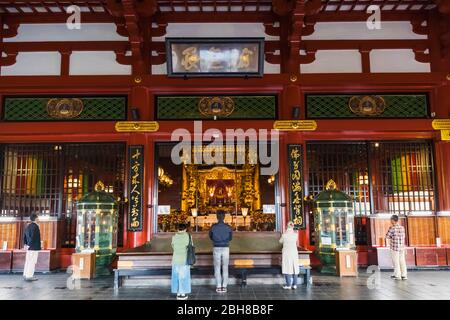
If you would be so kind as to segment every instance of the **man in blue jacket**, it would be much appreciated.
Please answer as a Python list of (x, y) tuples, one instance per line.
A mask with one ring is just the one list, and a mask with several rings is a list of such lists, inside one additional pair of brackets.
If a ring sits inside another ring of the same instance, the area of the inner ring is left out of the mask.
[(228, 276), (229, 254), (229, 243), (232, 239), (232, 230), (229, 225), (224, 223), (225, 214), (223, 210), (217, 210), (217, 217), (218, 223), (214, 224), (211, 229), (209, 233), (209, 237), (213, 242), (214, 247), (213, 251), (214, 265), (214, 269), (217, 287), (216, 288), (216, 292), (221, 293), (227, 293)]
[(37, 262), (38, 258), (39, 251), (41, 250), (41, 239), (39, 226), (37, 224), (38, 216), (34, 212), (30, 217), (31, 223), (29, 223), (25, 229), (24, 234), (24, 245), (26, 252), (26, 256), (23, 275), (26, 281), (33, 281), (37, 280), (34, 276), (35, 266)]

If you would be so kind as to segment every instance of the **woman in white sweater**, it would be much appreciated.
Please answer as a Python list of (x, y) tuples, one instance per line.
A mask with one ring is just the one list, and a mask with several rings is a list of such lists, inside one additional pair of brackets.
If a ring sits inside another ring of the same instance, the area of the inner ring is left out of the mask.
[(291, 220), (287, 225), (286, 231), (284, 232), (279, 241), (283, 244), (282, 255), (282, 272), (285, 277), (286, 283), (283, 287), (283, 289), (297, 289), (297, 280), (299, 272), (298, 249), (297, 250), (298, 237), (298, 233), (294, 229), (294, 225)]

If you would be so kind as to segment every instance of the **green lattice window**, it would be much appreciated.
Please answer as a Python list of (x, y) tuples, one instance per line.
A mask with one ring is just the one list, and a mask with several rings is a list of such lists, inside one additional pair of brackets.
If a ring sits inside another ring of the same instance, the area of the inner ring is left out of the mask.
[(424, 118), (428, 117), (428, 100), (426, 94), (382, 94), (376, 96), (382, 98), (385, 102), (385, 106), (383, 110), (374, 114), (362, 114), (354, 113), (349, 106), (350, 99), (356, 96), (362, 98), (366, 96), (375, 96), (374, 94), (345, 95), (331, 94), (322, 94), (318, 95), (306, 95), (306, 117), (311, 119), (324, 118)]
[[(257, 96), (225, 96), (232, 99), (234, 103), (234, 108), (232, 112), (225, 116), (216, 116), (220, 119), (276, 119), (277, 115), (277, 97), (274, 95), (259, 95)], [(210, 119), (214, 116), (202, 114), (199, 109), (199, 101), (206, 96), (158, 96), (156, 99), (156, 116), (158, 120), (205, 119)]]
[(47, 110), (47, 102), (55, 97), (7, 97), (4, 99), (3, 118), (6, 121), (59, 121), (63, 120), (70, 121), (79, 121), (96, 120), (101, 121), (106, 120), (125, 120), (127, 113), (127, 96), (116, 96), (98, 97), (64, 97), (67, 98), (77, 98), (82, 101), (83, 107), (81, 113), (75, 117), (66, 119), (62, 118), (52, 117)]

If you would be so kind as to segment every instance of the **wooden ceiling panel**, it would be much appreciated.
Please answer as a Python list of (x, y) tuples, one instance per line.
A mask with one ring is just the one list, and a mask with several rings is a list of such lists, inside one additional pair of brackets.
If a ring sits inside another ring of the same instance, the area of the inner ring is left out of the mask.
[[(217, 12), (272, 12), (272, 0), (158, 0), (158, 11), (162, 13), (182, 13)], [(76, 5), (80, 7), (82, 12), (97, 13), (102, 13), (107, 12), (107, 0), (99, 0), (83, 1), (75, 0), (71, 1), (65, 0), (44, 1), (26, 0), (15, 1), (7, 0), (0, 0), (0, 13), (13, 14), (36, 14), (63, 13), (70, 5)], [(321, 12), (365, 12), (370, 5), (378, 5), (382, 11), (405, 12), (415, 12), (433, 9), (436, 5), (433, 0), (322, 0)]]

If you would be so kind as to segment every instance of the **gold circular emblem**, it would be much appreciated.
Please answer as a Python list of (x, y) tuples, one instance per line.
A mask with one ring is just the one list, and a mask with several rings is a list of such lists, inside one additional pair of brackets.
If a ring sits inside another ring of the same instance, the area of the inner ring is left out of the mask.
[(47, 112), (50, 117), (58, 119), (69, 119), (74, 118), (80, 115), (84, 108), (82, 100), (77, 98), (56, 98), (50, 99), (47, 103)]
[(448, 74), (446, 78), (448, 78), (446, 79), (450, 81), (450, 74)]
[(139, 84), (140, 83), (142, 82), (142, 78), (138, 76), (134, 78), (134, 82)]
[(299, 79), (298, 78), (295, 74), (291, 74), (293, 75), (290, 75), (290, 80), (291, 82), (295, 82)]
[(199, 100), (198, 107), (201, 114), (207, 116), (219, 116), (226, 117), (233, 113), (235, 107), (235, 103), (231, 97), (204, 97)]
[(349, 101), (348, 105), (352, 113), (362, 116), (373, 116), (381, 114), (385, 111), (386, 106), (386, 102), (382, 97), (378, 96), (353, 96)]

